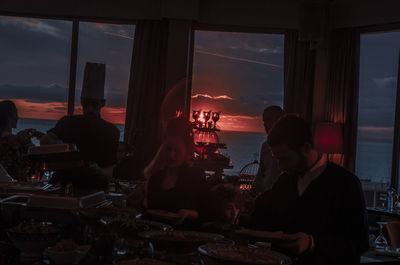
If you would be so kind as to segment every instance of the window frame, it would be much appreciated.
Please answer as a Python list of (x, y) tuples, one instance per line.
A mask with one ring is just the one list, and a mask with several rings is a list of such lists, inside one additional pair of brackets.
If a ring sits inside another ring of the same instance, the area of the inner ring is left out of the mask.
[[(392, 187), (398, 190), (400, 182), (399, 180), (400, 152), (400, 47), (399, 49), (399, 53), (397, 75), (396, 98), (395, 107), (394, 130), (393, 134), (392, 157), (391, 174), (390, 178), (389, 187)], [(363, 27), (358, 28), (360, 39), (359, 43), (361, 43), (361, 35), (375, 34), (379, 34), (393, 32), (400, 32), (400, 23), (395, 23), (391, 24), (373, 26)], [(358, 127), (358, 105), (356, 110), (357, 114), (357, 129)], [(357, 92), (359, 101), (359, 93), (360, 85), (358, 85)], [(357, 156), (357, 151), (356, 154), (354, 158), (355, 160)], [(361, 57), (360, 56), (359, 63), (360, 64)]]
[[(285, 44), (286, 39), (286, 35), (287, 29), (271, 28), (255, 27), (224, 25), (220, 25), (200, 23), (194, 23), (191, 29), (190, 48), (188, 58), (188, 62), (189, 67), (188, 72), (189, 81), (187, 85), (186, 98), (186, 106), (185, 113), (190, 117), (191, 102), (192, 90), (192, 81), (194, 58), (194, 49), (195, 35), (195, 31), (212, 31), (238, 33), (271, 34), (279, 34), (283, 35)], [(283, 92), (283, 97), (285, 97), (285, 88)], [(284, 61), (285, 64), (285, 58)], [(285, 67), (285, 65), (282, 66)]]
[[(40, 19), (46, 19), (66, 21), (72, 22), (71, 40), (70, 55), (70, 68), (68, 86), (67, 111), (66, 115), (73, 115), (75, 107), (76, 78), (77, 74), (78, 51), (79, 37), (79, 30), (80, 22), (98, 23), (111, 24), (116, 24), (129, 25), (136, 26), (138, 20), (131, 20), (109, 19), (100, 19), (85, 17), (87, 18), (81, 17), (80, 18), (74, 17), (53, 16), (49, 15), (37, 15), (18, 13), (6, 12), (0, 11), (0, 16), (17, 17), (29, 18)], [(133, 49), (135, 40), (134, 39), (132, 49)], [(127, 99), (126, 106), (128, 105), (128, 97)], [(132, 56), (131, 58), (131, 66), (132, 68)], [(129, 73), (131, 73), (131, 69), (130, 69)], [(126, 119), (125, 122), (126, 125)]]

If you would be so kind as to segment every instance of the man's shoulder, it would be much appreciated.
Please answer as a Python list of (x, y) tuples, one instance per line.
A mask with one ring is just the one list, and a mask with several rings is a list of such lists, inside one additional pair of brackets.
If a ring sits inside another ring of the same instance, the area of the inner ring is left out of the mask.
[(114, 135), (118, 135), (119, 138), (119, 131), (117, 127), (113, 124), (107, 121), (100, 117), (96, 116), (77, 115), (75, 120), (79, 120), (81, 122), (85, 122), (90, 121), (90, 126), (95, 126), (93, 127), (98, 128), (100, 127), (102, 130)]
[(100, 121), (103, 126), (109, 130), (109, 132), (115, 135), (118, 135), (119, 137), (119, 131), (117, 127), (113, 124), (101, 118), (100, 117)]
[(340, 184), (347, 183), (351, 183), (360, 184), (360, 181), (356, 175), (343, 167), (339, 165), (334, 163), (328, 162), (325, 170), (323, 174), (325, 174), (332, 178), (333, 181)]
[(83, 120), (83, 115), (65, 115), (67, 116), (63, 116), (58, 122), (59, 123), (67, 123), (78, 122)]
[(329, 162), (327, 162), (327, 166), (325, 171), (326, 171), (330, 174), (337, 174), (344, 177), (356, 177), (354, 173), (351, 172), (345, 168), (335, 163)]

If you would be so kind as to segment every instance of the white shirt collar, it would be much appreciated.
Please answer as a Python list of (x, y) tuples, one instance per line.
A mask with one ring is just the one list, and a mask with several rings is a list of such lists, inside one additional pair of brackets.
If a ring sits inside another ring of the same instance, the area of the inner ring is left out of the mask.
[(299, 196), (301, 196), (307, 188), (311, 182), (320, 176), (325, 170), (327, 166), (327, 159), (325, 155), (322, 155), (322, 156), (317, 163), (302, 176), (299, 178), (298, 183), (298, 192)]

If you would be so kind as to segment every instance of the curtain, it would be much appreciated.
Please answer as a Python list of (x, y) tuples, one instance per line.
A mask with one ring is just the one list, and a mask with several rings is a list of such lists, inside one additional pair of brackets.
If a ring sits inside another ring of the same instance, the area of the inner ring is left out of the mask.
[(168, 21), (144, 20), (146, 21), (140, 21), (136, 24), (134, 45), (128, 95), (128, 101), (125, 132), (125, 142), (134, 148), (134, 154), (138, 154), (135, 159), (136, 169), (141, 170), (150, 162), (156, 152), (159, 145), (159, 121), (160, 107), (166, 92), (165, 80), (166, 54), (168, 39)]
[(315, 66), (316, 52), (312, 48), (310, 41), (298, 41), (298, 31), (287, 31), (285, 34), (284, 65), (284, 107), (287, 113), (297, 113), (311, 124), (312, 118), (313, 95)]
[(343, 135), (344, 147), (343, 154), (330, 156), (335, 162), (354, 172), (355, 166), (357, 127), (358, 94), (359, 62), (359, 33), (353, 29), (340, 29), (332, 32), (329, 53), (329, 61), (325, 105), (325, 120), (343, 124)]

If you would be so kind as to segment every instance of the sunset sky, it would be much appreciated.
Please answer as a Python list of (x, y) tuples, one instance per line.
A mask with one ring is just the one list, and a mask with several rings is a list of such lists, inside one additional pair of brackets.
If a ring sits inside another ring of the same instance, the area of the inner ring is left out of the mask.
[[(284, 39), (283, 35), (201, 31), (195, 31), (195, 42), (192, 93), (192, 109), (207, 111), (221, 111), (221, 118), (217, 125), (224, 130), (263, 132), (261, 117), (263, 109), (270, 105), (283, 105), (283, 79)], [(17, 103), (21, 118), (58, 119), (66, 114), (66, 107), (69, 77), (69, 69), (72, 23), (68, 21), (7, 17), (2, 16), (0, 20), (0, 99), (12, 99)], [(361, 41), (359, 123), (361, 137), (387, 140), (391, 138), (393, 129), (395, 98), (397, 79), (398, 50), (400, 46), (400, 32), (363, 35)], [(81, 22), (79, 36), (76, 105), (78, 105), (85, 61), (107, 63), (105, 91), (107, 105), (102, 114), (104, 118), (114, 123), (124, 123), (126, 102), (135, 26), (88, 23)]]
[[(20, 117), (25, 118), (48, 119), (59, 119), (67, 113), (67, 102), (69, 75), (72, 23), (67, 21), (8, 17), (0, 17), (0, 77), (0, 99), (13, 99), (19, 110)], [(102, 111), (102, 117), (110, 122), (122, 124), (125, 122), (125, 112), (134, 35), (134, 25), (115, 25), (81, 22), (79, 32), (75, 111), (76, 115), (81, 113), (80, 94), (83, 76), (85, 61), (106, 63), (106, 71), (105, 94), (107, 105)]]
[(226, 32), (196, 31), (195, 36), (195, 41), (192, 89), (192, 109), (206, 111), (221, 111), (220, 121), (217, 123), (222, 130), (264, 132), (261, 115), (265, 107), (272, 105), (283, 106), (283, 83), (284, 39), (283, 35), (271, 34), (255, 34)]

